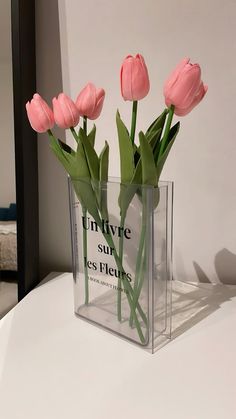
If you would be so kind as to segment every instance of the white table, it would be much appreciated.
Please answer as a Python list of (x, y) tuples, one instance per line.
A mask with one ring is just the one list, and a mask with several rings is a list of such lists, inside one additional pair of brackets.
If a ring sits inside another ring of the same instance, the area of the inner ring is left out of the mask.
[(112, 419), (144, 419), (148, 418), (163, 419), (236, 419), (236, 305), (235, 288), (231, 287), (221, 305), (216, 305), (212, 313), (153, 355), (77, 318), (73, 315), (73, 282), (71, 274), (63, 274), (35, 289), (0, 321), (0, 418), (5, 419)]

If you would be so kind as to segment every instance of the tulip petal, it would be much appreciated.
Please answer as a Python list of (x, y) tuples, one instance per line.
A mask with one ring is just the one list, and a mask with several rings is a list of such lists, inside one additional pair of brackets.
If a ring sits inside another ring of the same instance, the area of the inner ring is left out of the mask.
[(104, 100), (105, 92), (103, 88), (97, 88), (96, 91), (96, 101), (100, 100), (102, 97)]
[(45, 101), (42, 99), (40, 95), (36, 93), (37, 94), (34, 94), (33, 98), (38, 100), (38, 101), (41, 105), (42, 108), (44, 112), (47, 117), (48, 121), (50, 125), (50, 130), (53, 127), (54, 123), (54, 119), (52, 111)]
[(201, 80), (201, 67), (197, 64), (191, 64), (188, 59), (183, 59), (171, 75), (167, 80), (164, 86), (164, 90), (165, 102), (167, 106), (174, 105), (175, 109), (175, 114), (179, 116), (183, 116), (190, 112), (197, 104), (201, 101), (205, 94), (207, 89), (203, 84)]
[(150, 87), (148, 72), (144, 59), (141, 54), (138, 54), (134, 57), (128, 55), (124, 60), (121, 67), (120, 74), (120, 81), (121, 93), (124, 99), (124, 100), (135, 101), (140, 100), (148, 94)]
[(124, 99), (125, 100), (129, 100), (133, 101), (132, 84), (132, 72), (133, 74), (132, 67), (132, 61), (129, 56), (128, 56), (126, 60), (123, 64), (121, 68), (121, 93)]
[(140, 60), (141, 55), (138, 55), (135, 62), (133, 63), (132, 74), (132, 87), (134, 100), (140, 100), (146, 96), (148, 94), (150, 86), (149, 85), (149, 79), (146, 66), (142, 57), (142, 60)]
[(164, 94), (166, 97), (167, 90), (171, 88), (176, 82), (179, 76), (186, 64), (188, 64), (190, 60), (190, 58), (185, 58), (181, 60), (181, 61), (176, 67), (170, 75), (166, 81), (164, 85)]
[(32, 102), (27, 102), (26, 107), (28, 118), (31, 125), (34, 130), (40, 133), (45, 132), (53, 127), (54, 123), (54, 119), (53, 114), (51, 110), (45, 101), (37, 94), (36, 93), (31, 101)]
[(186, 108), (180, 108), (176, 107), (175, 110), (175, 114), (178, 116), (184, 116), (191, 112), (193, 108), (199, 104), (199, 103), (204, 97), (208, 89), (208, 86), (204, 85), (202, 81), (199, 88), (199, 89), (190, 106)]
[(97, 119), (100, 116), (102, 109), (105, 96), (104, 96), (102, 97), (98, 100), (98, 101), (96, 105), (96, 107), (94, 111), (90, 116), (90, 119), (93, 120)]
[(178, 79), (172, 87), (167, 93), (168, 103), (175, 105), (177, 107), (189, 107), (192, 101), (192, 99), (196, 94), (199, 88), (201, 80), (201, 71), (199, 65), (195, 65), (191, 66), (188, 63), (179, 75)]
[(80, 116), (87, 116), (89, 119), (91, 114), (93, 114), (96, 104), (96, 89), (93, 83), (88, 83), (82, 90), (78, 96), (76, 101), (76, 105)]
[[(186, 107), (190, 105), (192, 101), (192, 98), (197, 94), (199, 87), (201, 83), (201, 71), (200, 66), (196, 64), (190, 67), (189, 65), (187, 66), (181, 75), (179, 79), (179, 86), (182, 86), (181, 92), (179, 91), (180, 97), (182, 94), (181, 103)], [(176, 103), (176, 106), (178, 106), (178, 103)]]
[(53, 104), (53, 110), (55, 121), (58, 126), (63, 129), (66, 129), (66, 123), (65, 119), (64, 114), (62, 111), (62, 109), (59, 103), (59, 100), (55, 98), (54, 97), (52, 102)]
[(73, 101), (72, 101), (70, 97), (69, 97), (63, 93), (61, 93), (58, 97), (58, 101), (60, 105), (62, 114), (63, 114), (64, 118), (64, 127), (65, 129), (77, 126), (79, 121), (79, 113), (77, 108)]

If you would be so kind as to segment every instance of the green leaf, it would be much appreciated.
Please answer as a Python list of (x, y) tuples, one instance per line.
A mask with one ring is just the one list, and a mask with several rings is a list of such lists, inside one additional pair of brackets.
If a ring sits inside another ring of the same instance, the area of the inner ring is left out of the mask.
[(84, 144), (80, 143), (77, 148), (76, 157), (75, 155), (73, 170), (73, 176), (71, 177), (78, 178), (83, 178), (90, 179), (90, 173), (83, 145)]
[(175, 139), (179, 132), (180, 126), (180, 122), (178, 122), (170, 129), (167, 139), (166, 146), (164, 150), (164, 152), (170, 142), (174, 139)]
[(101, 152), (100, 156), (99, 157), (100, 168), (99, 175), (99, 189), (98, 198), (99, 206), (102, 216), (103, 219), (109, 219), (108, 213), (107, 202), (107, 186), (106, 182), (108, 181), (108, 177), (109, 157), (109, 146), (107, 142), (105, 140), (105, 145)]
[(72, 154), (68, 153), (62, 148), (61, 144), (58, 140), (51, 136), (50, 137), (50, 146), (52, 150), (69, 175), (73, 178), (81, 177), (84, 178), (90, 178), (89, 170), (83, 148), (83, 146), (81, 145), (77, 147), (77, 152)]
[(108, 141), (105, 141), (105, 145), (101, 152), (100, 156), (99, 157), (99, 178), (100, 182), (107, 182), (108, 180), (108, 176), (109, 158), (109, 146), (107, 142)]
[[(148, 136), (146, 134), (146, 137), (154, 152), (154, 148), (157, 147), (157, 143), (158, 143), (161, 137), (162, 129), (163, 128), (159, 128), (158, 130), (150, 132)], [(135, 160), (135, 166), (136, 166), (139, 160), (140, 156), (140, 147), (136, 147), (134, 158)]]
[(68, 174), (69, 174), (71, 178), (81, 178), (90, 179), (90, 175), (84, 152), (83, 145), (78, 146), (76, 154), (72, 155), (63, 150), (58, 141), (54, 138), (50, 136), (50, 146), (52, 150), (65, 169)]
[(180, 122), (178, 122), (170, 129), (169, 134), (167, 140), (165, 149), (162, 155), (158, 160), (156, 164), (156, 170), (157, 176), (158, 182), (166, 160), (173, 145), (177, 135), (179, 131), (180, 126)]
[(75, 151), (67, 144), (63, 142), (59, 139), (58, 138), (58, 142), (60, 146), (66, 153), (70, 154), (75, 155)]
[[(121, 185), (121, 190), (119, 198), (119, 203), (122, 213), (126, 213), (131, 201), (132, 201), (133, 197), (138, 189), (138, 185), (142, 184), (142, 162), (139, 153), (139, 158), (137, 162), (133, 176), (131, 181), (131, 185)], [(154, 149), (160, 138), (161, 133), (161, 129), (160, 129), (155, 133), (154, 132), (153, 137), (150, 137), (150, 141), (149, 143), (151, 148)], [(156, 168), (155, 171), (156, 173)]]
[(72, 155), (63, 150), (59, 142), (54, 138), (50, 136), (50, 146), (52, 150), (67, 172), (70, 176), (77, 196), (82, 205), (85, 207), (96, 221), (99, 222), (99, 217), (96, 200), (96, 196), (92, 187), (90, 177), (89, 169), (87, 163), (83, 145), (81, 144), (78, 145), (76, 154)]
[(95, 124), (94, 124), (92, 129), (88, 135), (88, 139), (93, 148), (94, 148), (95, 142), (96, 132), (96, 128)]
[(141, 158), (140, 158), (135, 169), (135, 170), (131, 183), (134, 184), (142, 184), (142, 167)]
[[(139, 158), (136, 165), (135, 170), (131, 183), (135, 184), (141, 184), (142, 182), (142, 166), (140, 156), (140, 147), (138, 148), (139, 152)], [(154, 151), (158, 142), (159, 142), (161, 133), (161, 129), (154, 133), (153, 134), (149, 139), (149, 143), (154, 154)]]
[[(158, 142), (161, 131), (160, 129), (150, 140), (149, 144), (143, 133), (140, 133), (141, 137), (140, 144), (141, 157), (139, 157), (130, 185), (121, 185), (121, 189), (119, 199), (119, 203), (121, 210), (122, 214), (125, 214), (135, 194), (138, 190), (140, 184), (145, 183), (157, 186), (156, 172), (156, 168), (155, 163), (153, 158), (153, 154), (152, 147), (153, 149)], [(150, 171), (149, 175), (145, 172), (151, 179), (147, 178), (147, 183), (142, 178), (143, 159), (143, 155), (145, 155), (144, 159), (148, 158), (147, 164), (149, 172)], [(141, 148), (141, 142), (144, 145)]]
[(119, 198), (118, 200), (122, 215), (123, 214), (125, 214), (138, 188), (138, 185), (142, 184), (142, 169), (141, 160), (139, 156), (139, 160), (137, 164), (130, 184), (121, 184), (121, 188)]
[(72, 177), (72, 181), (74, 189), (79, 200), (84, 208), (88, 210), (88, 211), (94, 219), (100, 226), (100, 219), (97, 207), (96, 198), (96, 196), (91, 184), (91, 181), (88, 179), (73, 179)]
[(140, 155), (139, 146), (138, 148), (134, 142), (133, 147), (134, 161), (135, 167), (138, 162), (140, 157)]
[(129, 208), (130, 203), (132, 200), (138, 188), (138, 185), (134, 184), (128, 184), (130, 185), (125, 184), (121, 184), (120, 187), (120, 193), (119, 198), (118, 200), (121, 212), (121, 213), (124, 217), (126, 213), (128, 208)]
[(161, 128), (159, 129), (155, 132), (151, 133), (153, 134), (151, 135), (147, 139), (150, 145), (153, 152), (154, 152), (155, 148), (156, 148), (158, 143), (160, 140), (162, 130)]
[(161, 143), (160, 141), (155, 148), (153, 153), (155, 164), (157, 165), (159, 154)]
[(156, 186), (157, 184), (156, 167), (153, 155), (152, 149), (148, 141), (143, 132), (139, 132), (140, 150), (141, 154), (142, 176), (142, 183), (144, 184)]
[(74, 160), (74, 164), (71, 177), (77, 195), (80, 201), (82, 206), (88, 210), (88, 211), (96, 221), (99, 219), (99, 216), (97, 208), (97, 204), (96, 195), (93, 189), (91, 181), (90, 172), (87, 161), (83, 144), (82, 145), (82, 141), (77, 148), (76, 158)]
[[(91, 187), (94, 193), (93, 200), (94, 198), (94, 205), (99, 206), (100, 199), (99, 188), (99, 160), (95, 150), (92, 146), (87, 136), (82, 128), (80, 128), (79, 133), (79, 137), (81, 145), (84, 151), (86, 162), (88, 167), (89, 175), (89, 179), (91, 176)], [(83, 196), (82, 197), (82, 198), (84, 202), (88, 198)], [(88, 211), (90, 211), (89, 207), (88, 209), (87, 207)]]
[(158, 131), (160, 128), (162, 132), (165, 123), (166, 117), (168, 113), (168, 109), (165, 109), (160, 116), (157, 117), (149, 127), (147, 130), (145, 136), (146, 134), (147, 139), (149, 139), (149, 137), (152, 133)]
[(119, 143), (120, 155), (120, 162), (121, 182), (124, 183), (129, 183), (132, 179), (135, 167), (134, 164), (134, 155), (133, 148), (127, 129), (124, 124), (120, 117), (119, 113), (117, 110), (116, 118), (116, 122), (117, 126)]
[(98, 181), (99, 179), (99, 160), (95, 150), (94, 149), (91, 144), (83, 129), (81, 128), (80, 127), (79, 134), (79, 138), (83, 146), (89, 170), (91, 177), (93, 180)]
[(69, 154), (63, 151), (63, 150), (59, 144), (58, 140), (57, 140), (53, 137), (50, 136), (50, 147), (60, 162), (68, 173), (70, 174), (70, 163)]
[(136, 167), (139, 161), (140, 157), (140, 150), (139, 148), (140, 147), (136, 148), (134, 155), (134, 159), (135, 167)]

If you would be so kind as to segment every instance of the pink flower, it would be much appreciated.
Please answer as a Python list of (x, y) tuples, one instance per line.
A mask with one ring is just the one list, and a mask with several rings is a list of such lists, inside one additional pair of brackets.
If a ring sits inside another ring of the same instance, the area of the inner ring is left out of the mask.
[(27, 116), (32, 127), (35, 131), (41, 133), (45, 132), (50, 129), (54, 126), (54, 118), (52, 110), (50, 108), (46, 102), (42, 99), (40, 95), (36, 93), (31, 101), (31, 102), (28, 101), (26, 105)]
[(79, 115), (88, 117), (91, 120), (97, 119), (101, 113), (105, 96), (105, 92), (104, 89), (100, 88), (96, 88), (94, 84), (90, 83), (88, 83), (82, 90), (79, 94), (76, 101), (76, 105), (79, 112)]
[(135, 101), (142, 99), (148, 94), (150, 87), (148, 72), (144, 59), (141, 54), (137, 54), (135, 57), (128, 55), (124, 60), (121, 67), (120, 74), (120, 79), (121, 93), (124, 99), (124, 100)]
[(53, 110), (55, 121), (58, 126), (63, 129), (66, 129), (77, 126), (80, 118), (78, 110), (75, 104), (70, 97), (63, 93), (60, 93), (58, 97), (59, 98), (53, 98)]
[(180, 62), (164, 84), (164, 90), (165, 102), (167, 106), (174, 105), (175, 107), (175, 114), (179, 116), (183, 116), (187, 114), (202, 100), (206, 93), (208, 88), (201, 80), (201, 67), (197, 64), (191, 64), (189, 58), (185, 58)]

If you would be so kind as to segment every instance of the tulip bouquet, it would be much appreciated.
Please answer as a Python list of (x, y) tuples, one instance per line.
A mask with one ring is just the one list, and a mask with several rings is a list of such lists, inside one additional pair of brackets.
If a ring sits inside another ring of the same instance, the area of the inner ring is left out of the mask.
[[(92, 83), (88, 83), (79, 94), (75, 102), (63, 93), (52, 101), (53, 111), (38, 93), (34, 95), (32, 100), (26, 104), (27, 114), (32, 128), (39, 133), (47, 132), (49, 136), (51, 149), (70, 176), (74, 189), (82, 208), (83, 220), (90, 215), (102, 233), (107, 244), (113, 251), (114, 260), (118, 270), (122, 275), (117, 276), (117, 321), (122, 322), (122, 290), (124, 291), (130, 309), (129, 326), (136, 329), (141, 343), (145, 343), (145, 337), (141, 324), (147, 325), (147, 316), (142, 308), (139, 300), (144, 280), (143, 276), (145, 263), (146, 223), (142, 223), (139, 241), (134, 279), (132, 283), (123, 266), (124, 248), (124, 234), (120, 234), (118, 246), (115, 246), (113, 238), (104, 228), (105, 223), (109, 223), (109, 212), (107, 202), (107, 196), (102, 185), (108, 181), (109, 153), (109, 146), (106, 142), (99, 156), (95, 149), (96, 125), (88, 131), (88, 120), (95, 120), (100, 116), (106, 92), (101, 88), (96, 88)], [(183, 59), (165, 82), (164, 93), (166, 107), (163, 111), (150, 125), (145, 131), (140, 131), (137, 140), (136, 135), (136, 124), (138, 109), (138, 102), (147, 96), (150, 86), (148, 71), (143, 57), (138, 53), (135, 57), (129, 55), (123, 61), (120, 72), (120, 86), (123, 99), (132, 102), (132, 112), (130, 130), (125, 125), (118, 111), (116, 115), (116, 121), (120, 154), (120, 190), (118, 202), (120, 210), (119, 231), (124, 233), (127, 212), (135, 194), (142, 204), (143, 220), (147, 219), (148, 213), (158, 206), (159, 199), (158, 182), (165, 162), (178, 134), (180, 126), (179, 122), (172, 125), (173, 115), (185, 116), (203, 99), (208, 87), (201, 82), (201, 70), (199, 64), (191, 64), (189, 59)], [(72, 148), (54, 136), (52, 129), (55, 123), (64, 130), (70, 130), (75, 140), (76, 148)], [(153, 209), (148, 209), (146, 205), (145, 188), (141, 190), (138, 185), (150, 185), (153, 189)], [(85, 291), (85, 306), (90, 304), (88, 264), (84, 263)], [(88, 249), (87, 238), (87, 229), (83, 228), (83, 257), (86, 262)], [(81, 117), (83, 122), (81, 128), (77, 129)]]

